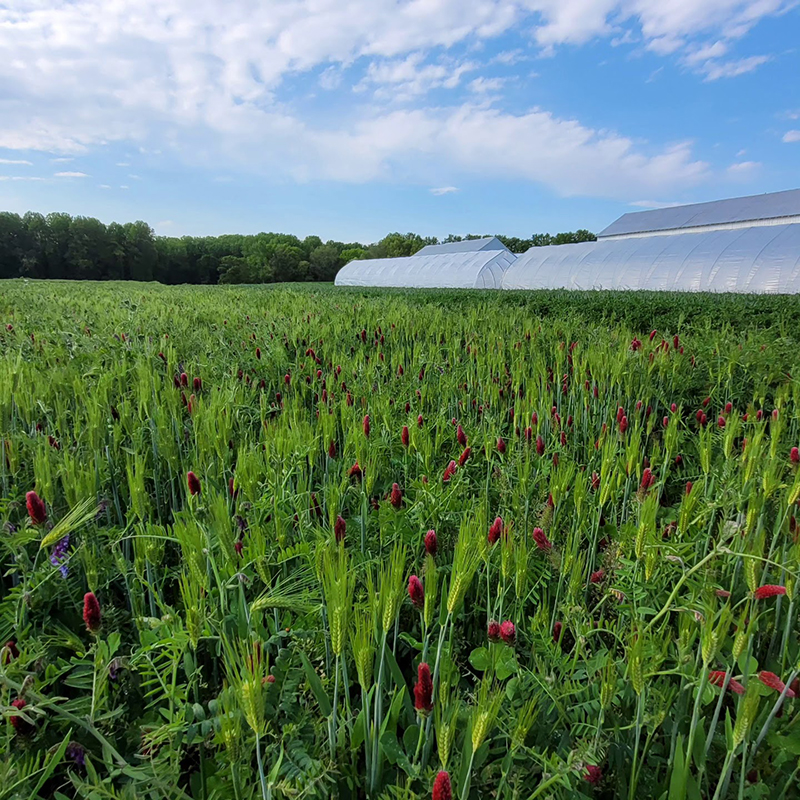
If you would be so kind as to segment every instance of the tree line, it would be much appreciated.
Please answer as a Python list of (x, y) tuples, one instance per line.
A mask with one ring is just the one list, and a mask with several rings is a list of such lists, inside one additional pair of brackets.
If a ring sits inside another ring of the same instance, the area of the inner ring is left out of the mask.
[[(290, 234), (268, 233), (198, 237), (190, 236), (177, 237), (157, 236), (151, 227), (143, 221), (105, 224), (97, 219), (60, 213), (43, 214), (31, 212), (21, 215), (0, 211), (0, 278), (156, 281), (167, 284), (265, 283), (291, 281), (332, 281), (340, 268), (353, 259), (411, 256), (428, 244), (439, 244), (437, 237), (423, 237), (413, 233), (391, 233), (376, 243), (324, 241), (318, 236), (298, 237)], [(521, 253), (533, 246), (591, 241), (597, 238), (587, 230), (556, 234), (537, 234), (528, 239), (497, 236), (512, 252)], [(441, 243), (480, 238), (476, 235), (462, 236), (449, 235)]]

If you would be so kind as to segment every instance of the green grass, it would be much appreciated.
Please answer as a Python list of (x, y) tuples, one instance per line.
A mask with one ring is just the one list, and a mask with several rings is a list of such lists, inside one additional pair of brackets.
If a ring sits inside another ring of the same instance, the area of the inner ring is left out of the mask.
[[(797, 367), (800, 303), (797, 298), (564, 292), (508, 293), (338, 290), (331, 286), (171, 287), (147, 284), (0, 281), (0, 508), (4, 573), (0, 585), (0, 642), (9, 641), (0, 665), (0, 705), (8, 719), (0, 746), (0, 797), (163, 798), (429, 798), (437, 771), (448, 771), (455, 798), (796, 798), (800, 750), (800, 703), (779, 688), (797, 677), (798, 470), (789, 453), (800, 444)], [(418, 664), (431, 666), (433, 713), (414, 707)], [(87, 591), (99, 599), (103, 624), (91, 633), (81, 618)], [(35, 525), (26, 511), (26, 493), (35, 490), (46, 505), (47, 523)], [(515, 623), (514, 643), (487, 638), (490, 620)], [(405, 590), (412, 573), (424, 583), (425, 604), (417, 609)], [(433, 528), (439, 545), (435, 557), (425, 556), (424, 535)], [(462, 426), (471, 452), (463, 464), (454, 421)], [(757, 600), (763, 585), (779, 585), (784, 593)], [(486, 538), (498, 515), (502, 531), (495, 545)], [(188, 472), (198, 477), (202, 492), (190, 495)], [(346, 522), (343, 542), (334, 533), (338, 516)]]

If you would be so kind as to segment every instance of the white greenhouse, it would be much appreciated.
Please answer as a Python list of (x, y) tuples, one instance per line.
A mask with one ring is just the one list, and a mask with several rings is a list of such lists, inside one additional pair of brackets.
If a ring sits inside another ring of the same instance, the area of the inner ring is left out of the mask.
[(411, 257), (351, 261), (336, 275), (336, 286), (428, 288), (462, 288), (514, 290), (559, 288), (583, 290), (595, 289), (764, 293), (800, 293), (800, 189), (781, 192), (625, 214), (599, 234), (595, 242), (531, 248), (519, 257), (513, 254), (495, 237), (427, 246)]
[(644, 289), (664, 291), (693, 291), (773, 293), (800, 293), (800, 189), (783, 192), (626, 214), (600, 233), (596, 242), (531, 248), (517, 259), (504, 275), (502, 288), (509, 290), (551, 288), (581, 289)]
[(413, 256), (351, 261), (340, 270), (335, 279), (335, 286), (368, 287), (454, 288), (500, 289), (503, 275), (516, 258), (497, 238), (482, 239), (427, 246)]

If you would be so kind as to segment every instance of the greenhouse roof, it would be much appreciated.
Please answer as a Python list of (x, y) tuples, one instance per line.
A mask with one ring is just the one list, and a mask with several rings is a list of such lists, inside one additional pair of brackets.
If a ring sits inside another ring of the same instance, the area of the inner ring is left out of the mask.
[(429, 255), (450, 253), (477, 252), (488, 250), (508, 250), (497, 237), (484, 237), (486, 238), (465, 240), (434, 245), (429, 245), (421, 249), (416, 255)]
[(598, 234), (598, 238), (674, 233), (689, 229), (706, 229), (710, 227), (720, 229), (784, 224), (788, 222), (800, 222), (800, 188), (774, 193), (728, 199), (696, 204), (678, 206), (625, 214)]

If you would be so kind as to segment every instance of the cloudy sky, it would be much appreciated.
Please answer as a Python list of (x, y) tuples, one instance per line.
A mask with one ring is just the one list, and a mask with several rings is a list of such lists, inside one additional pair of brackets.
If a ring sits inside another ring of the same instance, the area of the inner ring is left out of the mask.
[(800, 0), (24, 0), (0, 0), (0, 210), (66, 211), (111, 221), (148, 220), (162, 235), (207, 234), (272, 230), (370, 242), (395, 229), (433, 235), (474, 232), (527, 236), (534, 232), (604, 227), (621, 213), (639, 208), (800, 187)]

